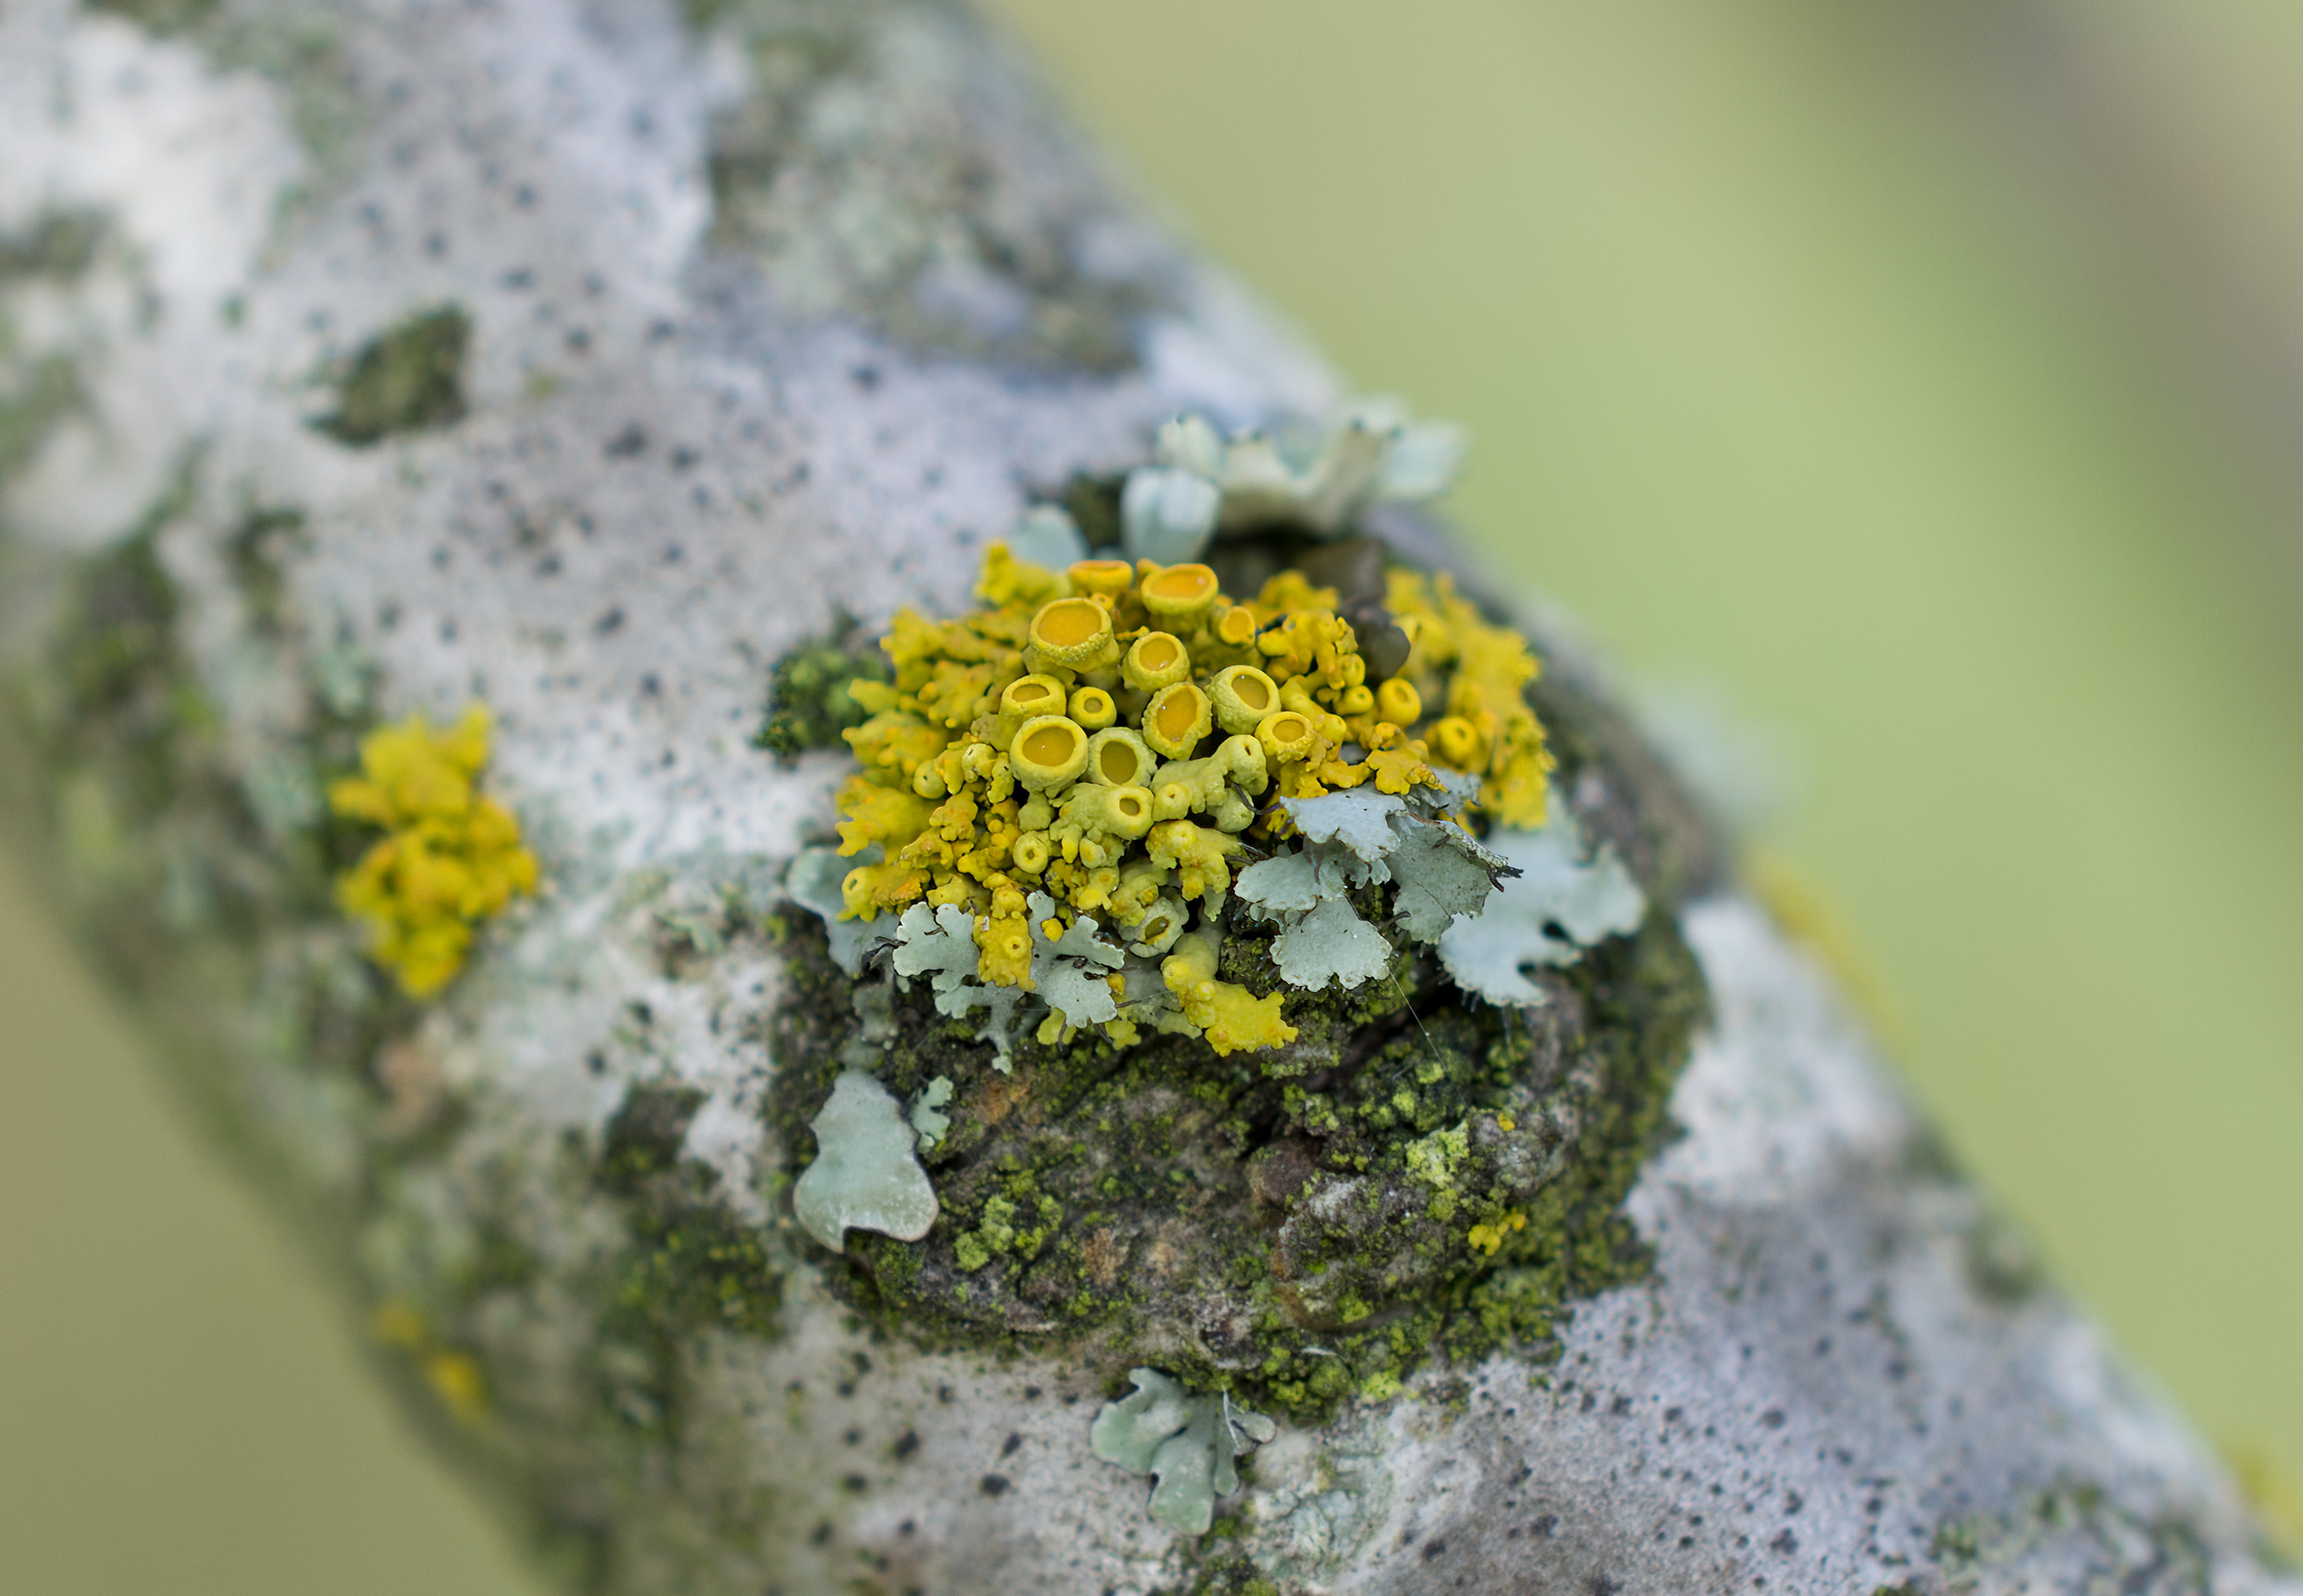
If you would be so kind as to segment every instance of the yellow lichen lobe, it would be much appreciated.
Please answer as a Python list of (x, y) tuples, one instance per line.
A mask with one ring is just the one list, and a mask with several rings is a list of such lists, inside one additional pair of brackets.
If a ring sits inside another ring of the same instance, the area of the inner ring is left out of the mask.
[(1528, 1222), (1523, 1212), (1514, 1211), (1504, 1215), (1494, 1222), (1475, 1225), (1468, 1231), (1467, 1239), (1470, 1246), (1492, 1257), (1511, 1233), (1525, 1229)]
[(502, 912), (514, 896), (534, 892), (539, 871), (535, 856), (521, 844), (519, 821), (502, 804), (475, 790), (475, 781), (488, 758), (490, 717), (476, 704), (451, 729), (434, 730), (422, 712), (369, 733), (360, 745), (361, 775), (334, 781), (328, 795), (334, 813), (383, 827), (386, 833), (336, 883), (339, 907), (370, 928), (370, 955), (392, 973), (410, 997), (426, 997), (447, 984), (461, 968), (477, 924)]
[(1185, 935), (1161, 965), (1162, 980), (1183, 1009), (1185, 1018), (1200, 1028), (1204, 1038), (1218, 1054), (1280, 1046), (1295, 1040), (1298, 1031), (1282, 1018), (1280, 996), (1276, 992), (1258, 1000), (1239, 985), (1215, 979), (1219, 943), (1214, 933), (1202, 931)]
[(1525, 701), (1524, 688), (1540, 668), (1524, 639), (1509, 629), (1488, 621), (1444, 572), (1433, 578), (1398, 569), (1388, 573), (1387, 606), (1413, 644), (1400, 679), (1415, 692), (1419, 708), (1438, 704), (1444, 715), (1431, 731), (1432, 751), (1444, 764), (1483, 777), (1478, 808), (1503, 825), (1528, 830), (1542, 826), (1546, 815), (1548, 773), (1554, 766), (1542, 728)]
[(424, 1379), (440, 1402), (458, 1423), (476, 1427), (486, 1415), (487, 1403), (484, 1376), (477, 1362), (466, 1353), (440, 1350), (425, 1360), (423, 1366)]

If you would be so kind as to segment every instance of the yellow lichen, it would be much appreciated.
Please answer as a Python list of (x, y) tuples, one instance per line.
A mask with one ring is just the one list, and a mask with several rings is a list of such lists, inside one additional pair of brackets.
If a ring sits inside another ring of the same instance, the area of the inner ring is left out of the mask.
[(375, 1308), (369, 1328), (378, 1342), (413, 1358), (426, 1383), (454, 1419), (468, 1426), (478, 1426), (487, 1414), (485, 1378), (479, 1364), (468, 1354), (436, 1346), (430, 1326), (417, 1309), (403, 1301), (389, 1300)]
[(436, 992), (458, 973), (468, 953), (476, 925), (502, 912), (513, 897), (535, 891), (538, 862), (520, 842), (519, 822), (502, 804), (475, 791), (475, 781), (488, 757), (490, 719), (485, 708), (474, 705), (451, 729), (434, 730), (421, 713), (371, 732), (360, 744), (361, 776), (337, 781), (329, 790), (330, 806), (337, 815), (381, 825), (386, 832), (336, 884), (342, 910), (370, 926), (372, 957), (392, 972), (413, 998)]
[(2258, 1441), (2226, 1448), (2227, 1459), (2265, 1536), (2276, 1554), (2290, 1565), (2303, 1560), (2303, 1489), (2267, 1446)]
[(1523, 1212), (1514, 1211), (1504, 1215), (1493, 1223), (1484, 1223), (1472, 1226), (1466, 1236), (1470, 1246), (1492, 1257), (1509, 1234), (1526, 1229), (1527, 1220)]
[(1444, 764), (1483, 777), (1479, 809), (1503, 825), (1523, 829), (1540, 828), (1545, 822), (1548, 773), (1556, 763), (1546, 746), (1543, 730), (1524, 699), (1524, 688), (1540, 668), (1523, 638), (1511, 629), (1489, 622), (1445, 573), (1430, 578), (1399, 569), (1388, 573), (1388, 608), (1413, 642), (1411, 655), (1400, 676), (1416, 691), (1420, 707), (1440, 706), (1442, 716), (1431, 730), (1431, 752)]
[[(1535, 665), (1516, 635), (1489, 626), (1444, 582), (1397, 587), (1418, 647), (1398, 678), (1374, 681), (1335, 593), (1284, 570), (1244, 604), (1225, 596), (1211, 567), (1084, 561), (1059, 574), (1026, 563), (994, 544), (976, 590), (983, 607), (947, 621), (900, 611), (882, 641), (894, 679), (850, 688), (869, 718), (846, 733), (860, 766), (839, 793), (841, 854), (859, 859), (842, 886), (847, 916), (870, 920), (917, 901), (963, 908), (973, 918), (983, 982), (1030, 988), (1033, 933), (1054, 942), (1084, 913), (1129, 942), (1157, 906), (1160, 930), (1141, 944), (1165, 953), (1175, 1006), (1128, 1005), (1105, 1033), (1124, 1044), (1151, 1025), (1202, 1031), (1219, 1051), (1275, 1045), (1290, 1036), (1276, 996), (1261, 1000), (1213, 978), (1213, 964), (1177, 988), (1186, 919), (1196, 905), (1201, 932), (1211, 937), (1243, 848), (1265, 849), (1291, 831), (1274, 798), (1310, 797), (1369, 783), (1386, 794), (1442, 787), (1433, 755), (1418, 724), (1430, 705), (1476, 730), (1481, 774), (1506, 796), (1489, 808), (1506, 822), (1542, 810), (1542, 732), (1514, 696)], [(1045, 892), (1059, 908), (1048, 926), (1031, 926), (1020, 907), (1030, 892)]]
[(485, 1416), (487, 1406), (485, 1380), (478, 1363), (467, 1354), (441, 1350), (425, 1360), (422, 1370), (427, 1385), (453, 1418), (468, 1426), (477, 1426)]
[(1183, 1009), (1185, 1018), (1199, 1028), (1215, 1052), (1223, 1056), (1236, 1051), (1271, 1048), (1294, 1041), (1299, 1033), (1282, 1018), (1280, 996), (1276, 992), (1258, 1000), (1240, 985), (1215, 979), (1219, 945), (1214, 933), (1203, 931), (1185, 936), (1161, 966), (1162, 980)]

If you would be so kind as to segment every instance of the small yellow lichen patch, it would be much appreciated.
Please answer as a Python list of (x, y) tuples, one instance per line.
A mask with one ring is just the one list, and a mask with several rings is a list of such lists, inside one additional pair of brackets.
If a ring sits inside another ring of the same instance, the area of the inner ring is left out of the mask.
[(983, 916), (976, 921), (974, 933), (979, 950), (978, 977), (989, 984), (1032, 988), (1030, 974), (1033, 942), (1026, 921), (1022, 916)]
[(422, 1364), (426, 1382), (454, 1419), (468, 1426), (476, 1426), (486, 1413), (486, 1396), (482, 1371), (475, 1359), (462, 1353), (444, 1351), (434, 1353)]
[(2303, 1559), (2303, 1488), (2284, 1470), (2268, 1447), (2256, 1443), (2227, 1448), (2227, 1459), (2267, 1540), (2278, 1555), (2291, 1563)]
[(1276, 992), (1258, 1000), (1241, 986), (1215, 979), (1219, 946), (1215, 933), (1203, 932), (1186, 936), (1160, 967), (1163, 980), (1192, 1024), (1198, 1026), (1214, 1051), (1221, 1056), (1236, 1051), (1277, 1047), (1295, 1040), (1299, 1033), (1282, 1018), (1280, 996)]
[(1470, 1246), (1483, 1252), (1487, 1256), (1493, 1256), (1510, 1233), (1526, 1229), (1527, 1220), (1523, 1213), (1515, 1211), (1506, 1214), (1494, 1223), (1475, 1225), (1469, 1230), (1467, 1237)]
[(477, 1426), (486, 1412), (485, 1383), (481, 1367), (469, 1355), (435, 1347), (426, 1319), (415, 1307), (402, 1301), (392, 1300), (377, 1305), (371, 1317), (370, 1329), (377, 1341), (411, 1357), (437, 1399), (461, 1423)]
[(438, 990), (458, 973), (468, 950), (476, 925), (502, 912), (514, 896), (534, 892), (537, 878), (537, 860), (520, 842), (520, 824), (509, 809), (473, 788), (488, 756), (489, 716), (476, 705), (451, 729), (434, 731), (421, 713), (371, 732), (360, 744), (362, 775), (333, 782), (328, 798), (335, 814), (380, 825), (387, 833), (336, 883), (339, 906), (371, 928), (371, 957), (393, 972), (409, 995), (420, 998)]

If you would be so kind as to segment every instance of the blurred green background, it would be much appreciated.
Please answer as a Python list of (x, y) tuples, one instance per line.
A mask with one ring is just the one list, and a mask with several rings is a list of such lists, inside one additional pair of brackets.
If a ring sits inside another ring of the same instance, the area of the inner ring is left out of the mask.
[[(2211, 1438), (2303, 1463), (2303, 489), (2294, 396), (2303, 391), (2303, 12), (2260, 0), (1822, 4), (1810, 0), (999, 0), (1076, 104), (1195, 233), (1301, 322), (1359, 382), (1472, 424), (1479, 442), (1454, 510), (1498, 568), (1570, 605), (1633, 672), (1707, 681), (1801, 750), (1807, 788), (1774, 837), (1846, 913), (1901, 1002), (1908, 1077), (1964, 1156)], [(194, 1144), (122, 1028), (6, 874), (0, 872), (0, 1535), (10, 1588), (37, 1592), (504, 1592), (527, 1588), (511, 1554), (364, 1382), (350, 1336), (269, 1224)]]

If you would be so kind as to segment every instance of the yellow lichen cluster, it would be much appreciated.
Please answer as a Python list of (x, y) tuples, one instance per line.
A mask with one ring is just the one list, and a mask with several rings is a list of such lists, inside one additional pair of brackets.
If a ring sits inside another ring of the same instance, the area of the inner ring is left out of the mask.
[(377, 1307), (370, 1322), (377, 1340), (415, 1359), (426, 1382), (453, 1418), (468, 1426), (477, 1427), (486, 1417), (488, 1405), (485, 1376), (477, 1362), (468, 1354), (438, 1347), (423, 1315), (405, 1302), (389, 1301)]
[[(1129, 934), (1136, 955), (1162, 958), (1170, 1027), (1198, 1030), (1221, 1052), (1291, 1041), (1276, 995), (1261, 1001), (1216, 978), (1215, 925), (1245, 836), (1270, 841), (1287, 833), (1288, 817), (1271, 802), (1371, 784), (1388, 794), (1442, 786), (1435, 764), (1477, 770), (1510, 786), (1510, 815), (1541, 812), (1545, 755), (1532, 715), (1514, 705), (1534, 663), (1515, 635), (1483, 624), (1447, 586), (1401, 585), (1415, 647), (1400, 675), (1374, 681), (1335, 593), (1285, 570), (1247, 603), (1227, 599), (1208, 565), (1083, 561), (1059, 574), (1017, 561), (993, 545), (978, 590), (985, 607), (948, 622), (899, 612), (882, 646), (894, 664), (894, 680), (850, 686), (870, 718), (845, 734), (862, 765), (839, 794), (841, 855), (882, 851), (844, 879), (845, 916), (867, 920), (920, 900), (972, 915), (983, 983), (1030, 988), (1035, 929), (1050, 942), (1080, 914)], [(1447, 705), (1438, 728), (1470, 727), (1472, 740), (1437, 754), (1418, 730), (1428, 701)], [(1033, 928), (1025, 904), (1035, 891), (1059, 904), (1059, 920)], [(1110, 1028), (1123, 1041), (1135, 1032), (1126, 1014)], [(1202, 930), (1185, 936), (1195, 903)]]
[(1523, 1212), (1513, 1210), (1493, 1222), (1473, 1225), (1467, 1233), (1469, 1246), (1492, 1257), (1510, 1235), (1526, 1229), (1528, 1221)]
[(487, 761), (490, 722), (486, 710), (475, 705), (451, 729), (434, 730), (421, 713), (369, 733), (360, 743), (361, 775), (333, 782), (328, 796), (334, 813), (384, 827), (386, 832), (336, 884), (340, 907), (371, 927), (371, 956), (392, 972), (409, 996), (423, 997), (443, 986), (462, 967), (477, 924), (501, 912), (514, 895), (533, 892), (537, 880), (537, 860), (520, 842), (519, 822), (502, 804), (474, 791), (474, 781)]
[(1545, 824), (1548, 773), (1556, 763), (1546, 746), (1544, 730), (1524, 699), (1524, 688), (1540, 667), (1518, 633), (1486, 621), (1445, 572), (1432, 578), (1402, 569), (1389, 572), (1387, 606), (1413, 646), (1399, 680), (1443, 710), (1426, 735), (1435, 763), (1483, 778), (1478, 809), (1503, 826), (1534, 830)]

